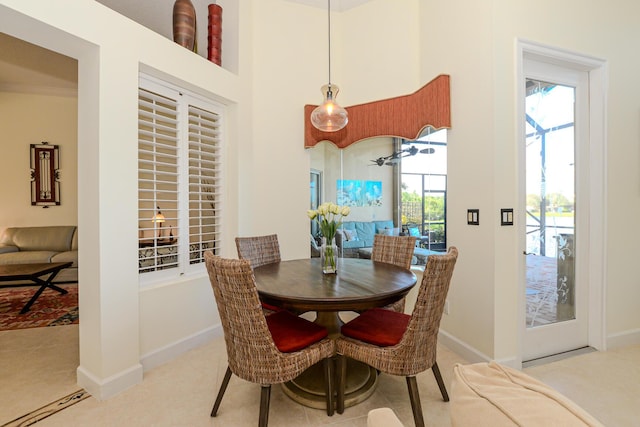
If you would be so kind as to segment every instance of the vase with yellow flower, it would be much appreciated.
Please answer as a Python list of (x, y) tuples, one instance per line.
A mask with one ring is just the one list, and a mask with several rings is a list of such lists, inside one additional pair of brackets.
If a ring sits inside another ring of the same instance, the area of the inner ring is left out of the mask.
[(317, 222), (322, 235), (322, 241), (320, 249), (320, 255), (323, 274), (331, 274), (337, 272), (337, 263), (338, 253), (335, 241), (335, 236), (338, 229), (342, 223), (343, 217), (349, 215), (351, 209), (347, 206), (341, 206), (328, 202), (320, 205), (317, 210), (308, 210), (307, 213), (310, 219)]

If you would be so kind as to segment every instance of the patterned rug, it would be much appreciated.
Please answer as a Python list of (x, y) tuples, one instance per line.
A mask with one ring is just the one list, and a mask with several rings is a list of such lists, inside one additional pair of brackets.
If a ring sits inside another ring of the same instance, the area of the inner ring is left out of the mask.
[(49, 326), (54, 326), (74, 324), (78, 323), (78, 300), (77, 283), (70, 284), (56, 285), (68, 291), (65, 295), (51, 289), (46, 289), (39, 297), (27, 313), (20, 315), (20, 311), (38, 289), (38, 287), (34, 286), (15, 288), (0, 288), (0, 331), (6, 330), (22, 329)]

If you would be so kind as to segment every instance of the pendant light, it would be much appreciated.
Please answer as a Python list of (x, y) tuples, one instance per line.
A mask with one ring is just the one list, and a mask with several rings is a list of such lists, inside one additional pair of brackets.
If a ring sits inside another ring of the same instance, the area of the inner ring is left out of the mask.
[(328, 65), (329, 75), (328, 84), (322, 86), (321, 91), (324, 97), (323, 104), (314, 109), (311, 115), (311, 123), (318, 129), (325, 132), (334, 132), (343, 128), (347, 125), (348, 119), (347, 111), (335, 102), (335, 98), (339, 92), (339, 88), (335, 85), (331, 83), (331, 19), (330, 6), (331, 0), (327, 0), (328, 6)]

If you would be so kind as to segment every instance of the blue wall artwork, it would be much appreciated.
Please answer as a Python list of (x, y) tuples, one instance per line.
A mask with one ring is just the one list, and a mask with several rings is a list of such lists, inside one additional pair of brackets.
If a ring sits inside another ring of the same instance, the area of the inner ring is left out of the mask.
[(337, 191), (336, 204), (343, 206), (357, 207), (368, 206), (382, 206), (382, 181), (344, 180), (337, 180)]
[(382, 181), (365, 181), (365, 191), (363, 203), (364, 206), (382, 206)]

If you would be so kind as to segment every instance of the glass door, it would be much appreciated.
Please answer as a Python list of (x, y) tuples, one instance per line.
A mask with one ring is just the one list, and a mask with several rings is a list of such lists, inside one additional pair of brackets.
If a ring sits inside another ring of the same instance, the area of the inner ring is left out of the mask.
[(588, 342), (586, 299), (587, 289), (580, 288), (579, 277), (576, 273), (576, 260), (581, 255), (576, 245), (580, 231), (576, 220), (582, 213), (576, 177), (576, 170), (581, 144), (585, 145), (587, 123), (579, 113), (584, 110), (577, 104), (586, 99), (580, 91), (586, 90), (586, 73), (565, 69), (547, 64), (525, 60), (525, 119), (526, 197), (526, 327), (524, 351), (524, 361), (582, 347)]

